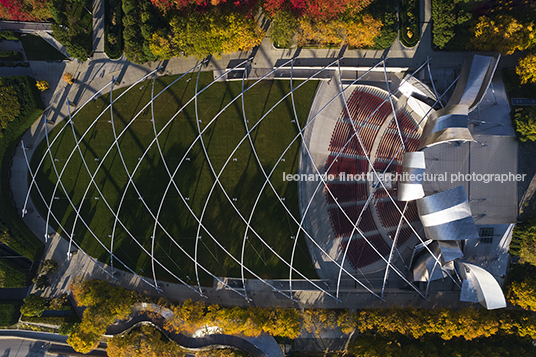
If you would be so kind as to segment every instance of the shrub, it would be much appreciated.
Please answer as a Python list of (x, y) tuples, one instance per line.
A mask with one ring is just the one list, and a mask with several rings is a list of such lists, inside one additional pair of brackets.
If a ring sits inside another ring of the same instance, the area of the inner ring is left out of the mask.
[(35, 316), (40, 317), (46, 308), (46, 299), (42, 297), (38, 296), (34, 294), (31, 294), (23, 300), (24, 302), (20, 310), (23, 315), (30, 317)]
[(0, 51), (0, 61), (10, 61), (12, 62), (23, 61), (23, 55), (21, 52), (15, 51)]
[(518, 107), (513, 111), (513, 116), (514, 126), (521, 142), (532, 141), (536, 141), (536, 107)]
[(13, 31), (0, 31), (0, 39), (5, 40), (9, 40), (18, 41), (19, 39), (15, 34)]

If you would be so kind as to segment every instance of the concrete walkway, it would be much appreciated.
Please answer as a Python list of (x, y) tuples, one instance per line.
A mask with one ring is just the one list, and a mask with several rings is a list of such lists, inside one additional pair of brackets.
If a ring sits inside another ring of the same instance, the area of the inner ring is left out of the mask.
[(93, 19), (92, 27), (93, 41), (93, 51), (92, 58), (93, 60), (106, 59), (108, 58), (104, 51), (104, 20), (105, 16), (104, 7), (104, 0), (93, 0), (93, 9), (92, 13)]
[(8, 30), (15, 31), (19, 32), (32, 33), (36, 31), (51, 31), (51, 23), (47, 22), (31, 22), (13, 21), (9, 21), (0, 21), (0, 30)]

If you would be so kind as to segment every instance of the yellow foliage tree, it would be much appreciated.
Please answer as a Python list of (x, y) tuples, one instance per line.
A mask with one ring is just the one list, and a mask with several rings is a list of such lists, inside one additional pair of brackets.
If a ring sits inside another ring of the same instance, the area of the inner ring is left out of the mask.
[(337, 325), (337, 316), (335, 311), (326, 309), (305, 309), (301, 315), (303, 323), (303, 326), (307, 332), (311, 333), (315, 333), (316, 336), (319, 337), (321, 333), (329, 329), (334, 329)]
[(509, 300), (512, 304), (517, 305), (526, 310), (536, 311), (536, 280), (532, 279), (527, 279), (520, 282), (519, 281), (515, 281), (511, 283), (508, 289), (507, 296)]
[(534, 44), (536, 40), (535, 35), (535, 28), (533, 23), (522, 23), (512, 16), (508, 15), (498, 15), (491, 18), (486, 16), (481, 16), (478, 22), (473, 29), (475, 36), (472, 40), (473, 45), (478, 49), (486, 51), (497, 51), (508, 55), (513, 53), (517, 50), (525, 50)]
[(173, 49), (172, 51), (171, 43), (170, 39), (161, 32), (158, 32), (153, 34), (149, 41), (149, 48), (152, 53), (159, 59), (168, 59), (174, 56)]
[(37, 87), (39, 91), (44, 91), (50, 88), (49, 83), (48, 81), (44, 80), (40, 80), (36, 82), (36, 87)]
[(518, 66), (516, 68), (516, 73), (520, 78), (522, 84), (531, 83), (536, 83), (536, 54), (530, 54), (519, 60)]
[(313, 44), (323, 46), (347, 44), (352, 47), (360, 48), (374, 45), (374, 38), (380, 34), (380, 30), (382, 26), (382, 22), (369, 15), (365, 15), (361, 20), (351, 20), (347, 21), (341, 20), (335, 20), (323, 22), (314, 22), (309, 19), (302, 18), (299, 23), (297, 45), (302, 46)]

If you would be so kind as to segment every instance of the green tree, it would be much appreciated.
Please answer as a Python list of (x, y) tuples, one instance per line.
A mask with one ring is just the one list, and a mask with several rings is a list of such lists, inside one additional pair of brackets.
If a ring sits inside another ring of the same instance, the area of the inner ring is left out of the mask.
[[(514, 126), (518, 134), (519, 139), (521, 142), (532, 141), (536, 141), (536, 108), (532, 107), (519, 107), (514, 110), (513, 116)], [(523, 259), (527, 261), (535, 259), (531, 264), (536, 264), (536, 258), (530, 258), (530, 255), (535, 252), (529, 252), (533, 250), (534, 241), (536, 237), (534, 234), (531, 234), (532, 239), (527, 239), (525, 243), (527, 243), (525, 247), (527, 255), (525, 255)]]
[(434, 45), (442, 49), (453, 38), (455, 34), (454, 30), (455, 20), (454, 12), (455, 8), (455, 3), (451, 0), (432, 0), (432, 32)]
[(43, 275), (54, 274), (58, 268), (58, 264), (55, 260), (49, 259), (42, 261), (41, 263), (38, 270), (38, 274)]
[(34, 294), (31, 294), (23, 300), (24, 302), (20, 310), (22, 315), (29, 317), (35, 316), (40, 317), (45, 310), (47, 305), (45, 298), (38, 296)]
[(47, 276), (45, 275), (41, 275), (31, 281), (35, 284), (35, 288), (38, 289), (43, 289), (48, 287), (51, 285), (49, 280)]
[(299, 25), (297, 18), (291, 13), (287, 11), (280, 11), (274, 18), (268, 33), (268, 35), (276, 46), (286, 48), (290, 48), (292, 43), (293, 38)]

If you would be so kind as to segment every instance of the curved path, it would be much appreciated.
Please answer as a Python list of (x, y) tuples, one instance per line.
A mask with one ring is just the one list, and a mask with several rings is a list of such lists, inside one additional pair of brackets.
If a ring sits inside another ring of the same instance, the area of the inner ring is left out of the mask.
[[(134, 313), (126, 320), (119, 321), (107, 328), (106, 335), (109, 336), (120, 335), (142, 325), (150, 324), (158, 329), (170, 339), (186, 349), (195, 351), (216, 348), (227, 347), (236, 348), (246, 352), (254, 357), (284, 357), (283, 352), (273, 337), (265, 333), (257, 337), (245, 337), (221, 334), (208, 334), (201, 337), (190, 337), (180, 333), (169, 332), (163, 328), (166, 319), (173, 315), (170, 309), (163, 308), (155, 304), (136, 303), (133, 307)], [(157, 317), (153, 317), (156, 312)]]

